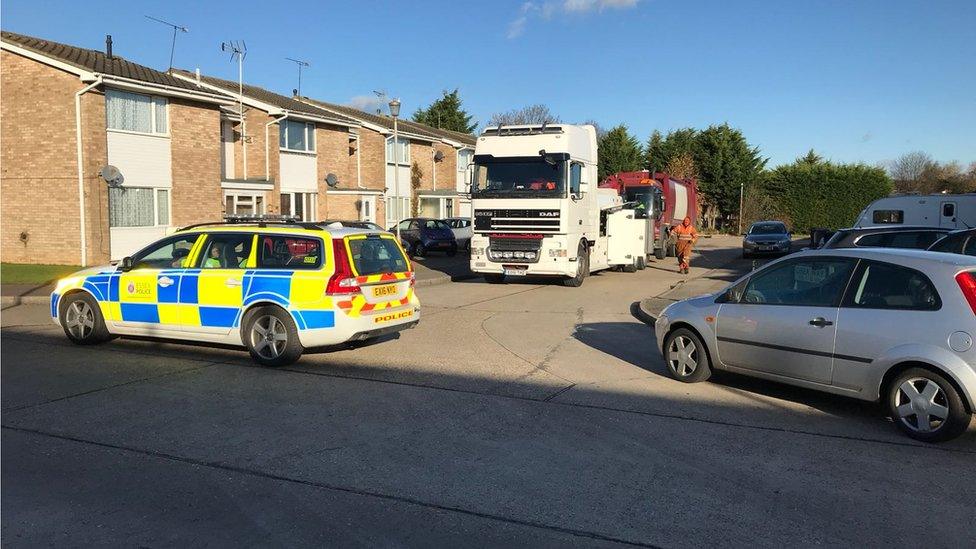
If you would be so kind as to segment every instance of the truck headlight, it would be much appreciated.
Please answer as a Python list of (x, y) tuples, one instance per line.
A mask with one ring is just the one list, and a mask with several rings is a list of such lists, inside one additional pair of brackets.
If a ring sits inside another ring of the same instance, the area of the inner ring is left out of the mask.
[(527, 259), (532, 260), (536, 258), (536, 252), (528, 251), (524, 253), (524, 258)]

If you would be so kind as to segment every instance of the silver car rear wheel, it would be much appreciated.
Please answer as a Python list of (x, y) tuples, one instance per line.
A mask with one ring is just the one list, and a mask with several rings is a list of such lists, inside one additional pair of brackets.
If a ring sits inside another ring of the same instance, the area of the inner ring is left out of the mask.
[(901, 374), (889, 384), (887, 398), (891, 417), (903, 432), (913, 438), (929, 442), (936, 442), (951, 439), (964, 432), (970, 422), (970, 415), (957, 389), (942, 375), (927, 369), (911, 368)]
[(299, 333), (294, 321), (288, 312), (276, 306), (262, 306), (251, 310), (246, 313), (242, 323), (241, 336), (253, 359), (260, 364), (267, 366), (282, 366), (291, 364), (298, 360), (304, 350), (299, 338)]
[(250, 334), (251, 346), (255, 352), (263, 358), (269, 360), (274, 360), (281, 356), (287, 346), (288, 335), (284, 325), (276, 316), (266, 315), (257, 318), (252, 325)]
[(678, 328), (667, 335), (664, 342), (664, 358), (671, 375), (681, 382), (694, 382), (703, 381), (709, 378), (711, 374), (711, 365), (707, 350), (700, 338), (695, 332), (687, 328)]

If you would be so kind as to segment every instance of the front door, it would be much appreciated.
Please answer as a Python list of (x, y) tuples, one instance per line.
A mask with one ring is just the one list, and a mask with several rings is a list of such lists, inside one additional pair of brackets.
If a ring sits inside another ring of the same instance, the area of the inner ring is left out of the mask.
[(835, 336), (839, 302), (849, 280), (854, 263), (853, 259), (826, 257), (788, 261), (758, 272), (746, 284), (737, 302), (724, 303), (719, 310), (716, 326), (719, 361), (732, 367), (769, 373), (791, 378), (828, 384), (831, 380)]
[(108, 320), (118, 326), (150, 335), (167, 331), (178, 331), (180, 327), (178, 307), (180, 285), (192, 251), (200, 235), (195, 233), (166, 238), (143, 249), (132, 257), (133, 269), (117, 274), (117, 284), (113, 281), (111, 288)]
[(226, 335), (240, 322), (239, 316), (243, 303), (243, 287), (246, 266), (253, 265), (254, 234), (242, 233), (210, 233), (201, 245), (194, 264), (195, 268), (187, 271), (180, 294), (181, 320), (187, 331), (205, 335)]
[(940, 226), (953, 229), (957, 228), (957, 203), (954, 201), (943, 201), (940, 206)]

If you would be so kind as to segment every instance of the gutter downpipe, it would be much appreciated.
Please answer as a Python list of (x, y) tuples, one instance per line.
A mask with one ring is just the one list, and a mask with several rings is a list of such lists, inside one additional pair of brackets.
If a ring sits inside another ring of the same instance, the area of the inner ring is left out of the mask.
[(266, 181), (270, 181), (270, 174), (269, 133), (269, 129), (270, 125), (277, 123), (288, 118), (289, 114), (287, 112), (280, 117), (272, 120), (265, 125), (265, 154), (266, 176)]
[(361, 182), (361, 142), (359, 134), (355, 134), (356, 147), (357, 187), (360, 189), (364, 189), (364, 188)]
[(75, 95), (76, 146), (77, 160), (78, 194), (79, 198), (81, 265), (83, 267), (87, 267), (87, 230), (85, 212), (84, 179), (83, 148), (82, 140), (81, 117), (81, 96), (89, 91), (102, 84), (102, 77), (98, 76), (95, 81), (79, 91)]

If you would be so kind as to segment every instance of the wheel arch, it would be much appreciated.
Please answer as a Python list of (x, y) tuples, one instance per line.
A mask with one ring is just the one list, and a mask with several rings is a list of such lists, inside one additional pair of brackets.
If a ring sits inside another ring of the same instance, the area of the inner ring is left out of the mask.
[(287, 315), (296, 323), (296, 327), (301, 328), (301, 325), (296, 321), (295, 316), (290, 312), (286, 306), (279, 302), (265, 297), (250, 302), (242, 309), (239, 324), (239, 331), (242, 342), (246, 341), (245, 329), (247, 324), (248, 316), (257, 310), (266, 307), (274, 307), (279, 309)]
[(676, 321), (670, 325), (667, 332), (662, 340), (663, 342), (661, 351), (663, 356), (666, 358), (667, 354), (666, 347), (666, 342), (671, 333), (679, 329), (683, 328), (687, 329), (695, 334), (703, 344), (710, 365), (713, 369), (716, 367), (716, 363), (712, 358), (712, 350), (710, 347), (709, 340), (703, 335), (701, 331), (692, 324), (685, 321)]
[(98, 298), (89, 289), (79, 286), (80, 287), (73, 288), (58, 296), (57, 307), (58, 319), (60, 322), (60, 318), (63, 311), (64, 305), (69, 297), (80, 293), (85, 294), (92, 298), (96, 303), (101, 311), (101, 303)]
[(952, 373), (948, 370), (933, 364), (917, 360), (907, 360), (902, 362), (897, 363), (888, 369), (882, 377), (879, 387), (879, 401), (883, 402), (886, 398), (891, 386), (895, 379), (904, 372), (912, 368), (919, 368), (939, 375), (947, 380), (953, 387), (959, 395), (967, 412), (974, 413), (974, 405), (967, 393), (963, 390), (961, 385)]

